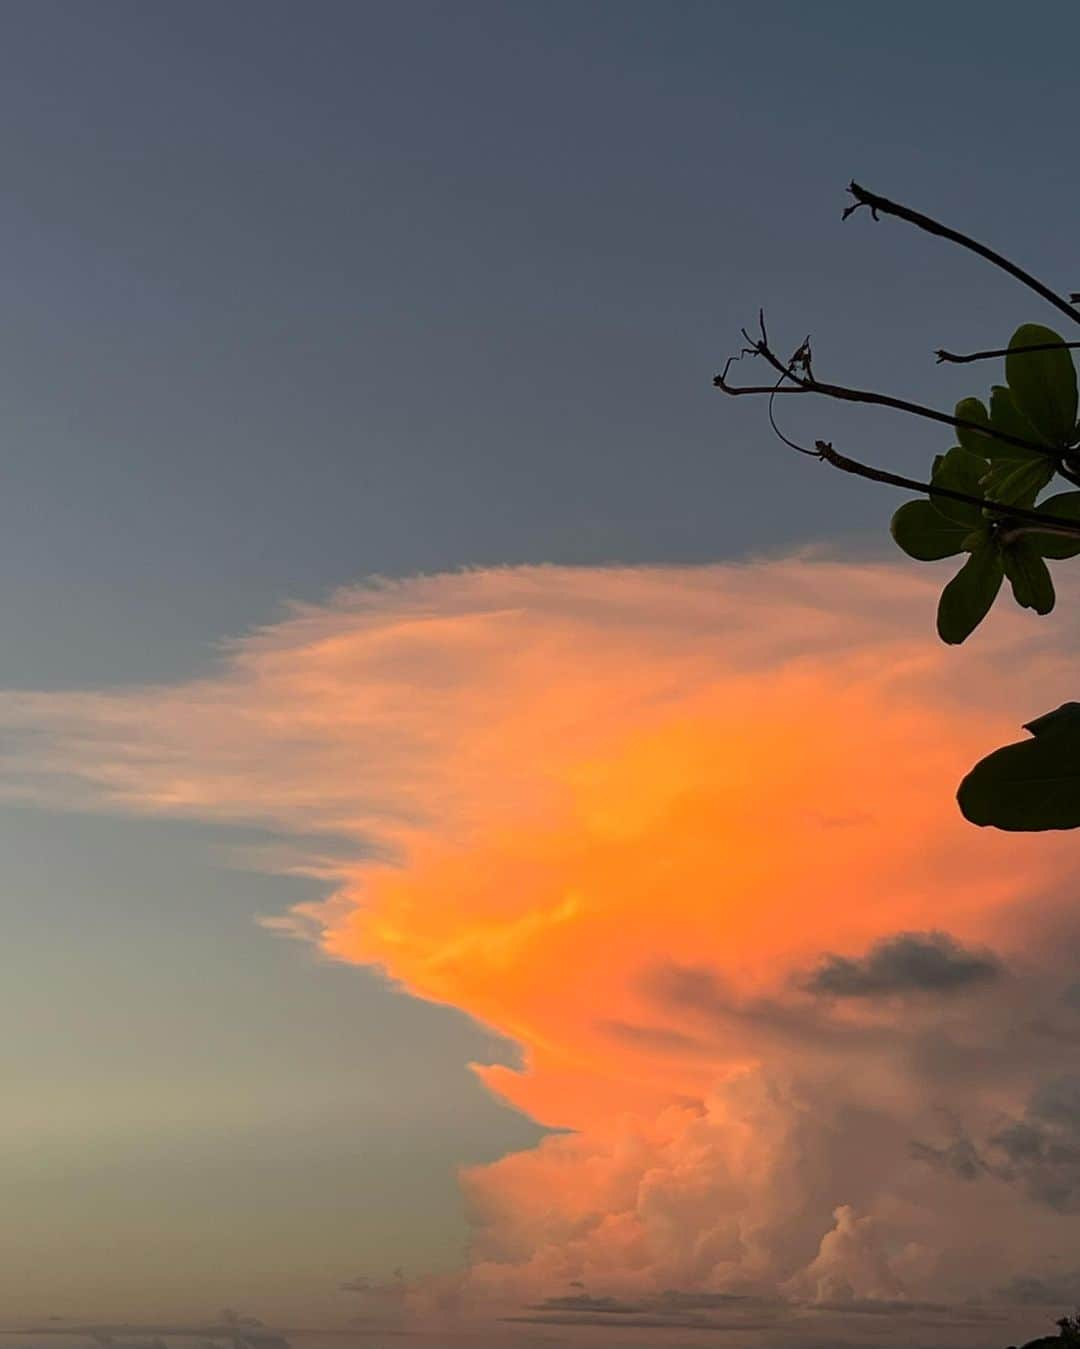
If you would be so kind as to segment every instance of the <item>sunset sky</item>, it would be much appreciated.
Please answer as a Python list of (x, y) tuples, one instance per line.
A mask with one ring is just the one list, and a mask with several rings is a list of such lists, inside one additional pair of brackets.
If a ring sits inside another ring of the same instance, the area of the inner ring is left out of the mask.
[[(999, 345), (1019, 322), (1054, 320), (1009, 279), (894, 221), (839, 220), (850, 177), (985, 237), (1065, 290), (1080, 289), (1074, 97), (1080, 21), (1074, 4), (661, 3), (15, 0), (2, 11), (0, 122), (4, 142), (1, 567), (0, 844), (8, 958), (0, 988), (3, 1325), (201, 1322), (227, 1306), (285, 1328), (352, 1329), (363, 1346), (406, 1332), (423, 1344), (1006, 1344), (1039, 1334), (1080, 1299), (1080, 880), (1072, 835), (1008, 836), (966, 825), (952, 798), (966, 767), (1036, 714), (1074, 696), (1079, 584), (1057, 563), (1061, 602), (1048, 621), (1003, 606), (962, 650), (944, 647), (932, 630), (942, 571), (905, 562), (886, 534), (898, 497), (785, 452), (754, 400), (724, 400), (710, 382), (762, 305), (782, 351), (813, 332), (818, 373), (947, 407), (991, 382), (985, 371), (935, 366), (933, 349)], [(949, 437), (892, 415), (821, 405), (784, 410), (792, 430), (919, 477)]]

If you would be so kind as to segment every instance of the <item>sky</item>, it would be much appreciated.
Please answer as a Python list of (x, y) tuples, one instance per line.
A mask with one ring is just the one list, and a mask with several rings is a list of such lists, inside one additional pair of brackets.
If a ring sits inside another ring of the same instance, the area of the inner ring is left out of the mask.
[[(724, 400), (710, 382), (762, 305), (781, 350), (813, 333), (817, 373), (948, 407), (984, 375), (934, 365), (933, 349), (983, 346), (1048, 313), (1006, 278), (895, 221), (839, 220), (850, 178), (985, 237), (1064, 290), (1078, 288), (1072, 98), (1080, 19), (1072, 4), (1008, 5), (421, 3), (22, 0), (7, 7), (0, 57), (3, 491), (0, 495), (0, 848), (9, 964), (0, 988), (5, 1190), (0, 1302), (20, 1325), (61, 1317), (187, 1324), (230, 1305), (279, 1325), (413, 1330), (445, 1345), (475, 1323), (504, 1343), (638, 1342), (706, 1319), (775, 1344), (905, 1336), (925, 1345), (1029, 1337), (1080, 1296), (1077, 1035), (1069, 838), (1006, 839), (962, 825), (950, 795), (971, 760), (1065, 697), (1076, 634), (1067, 602), (1046, 622), (1002, 610), (960, 653), (937, 646), (931, 626), (937, 570), (905, 565), (885, 535), (895, 496), (786, 454), (754, 400)], [(934, 429), (867, 409), (799, 406), (784, 425), (918, 477), (945, 443)]]

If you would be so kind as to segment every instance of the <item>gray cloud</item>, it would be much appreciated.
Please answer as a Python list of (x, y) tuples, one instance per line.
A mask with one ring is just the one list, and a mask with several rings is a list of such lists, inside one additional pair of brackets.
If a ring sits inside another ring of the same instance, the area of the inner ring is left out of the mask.
[(769, 1344), (825, 1345), (816, 1338), (824, 1324), (833, 1323), (839, 1332), (844, 1323), (871, 1319), (889, 1323), (901, 1321), (909, 1327), (954, 1328), (992, 1324), (1002, 1319), (993, 1309), (911, 1299), (857, 1297), (810, 1302), (771, 1295), (701, 1292), (672, 1289), (629, 1302), (610, 1296), (571, 1295), (551, 1297), (500, 1319), (509, 1323), (543, 1325), (697, 1331), (769, 1332)]
[(393, 1279), (382, 1281), (372, 1280), (364, 1276), (357, 1276), (339, 1284), (340, 1291), (362, 1294), (374, 1298), (400, 1300), (407, 1294), (409, 1287), (401, 1270), (396, 1270)]
[(885, 1051), (896, 1044), (896, 1030), (887, 1026), (856, 1025), (831, 1020), (788, 998), (763, 997), (739, 1000), (731, 994), (715, 971), (704, 967), (661, 961), (645, 971), (639, 981), (640, 990), (654, 1004), (682, 1016), (689, 1014), (709, 1026), (713, 1032), (729, 1035), (734, 1032), (744, 1039), (748, 1032), (756, 1032), (765, 1037), (795, 1045), (838, 1045)]
[(1080, 1075), (1059, 1075), (1040, 1084), (1033, 1093), (1029, 1106), (1029, 1113), (1037, 1118), (1066, 1129), (1074, 1136), (1080, 1137)]
[(530, 1304), (527, 1310), (538, 1312), (576, 1312), (609, 1314), (616, 1315), (640, 1313), (646, 1309), (641, 1305), (625, 1302), (613, 1297), (603, 1296), (596, 1297), (583, 1293), (571, 1295), (550, 1297), (537, 1304)]
[(1003, 968), (993, 953), (965, 948), (946, 932), (926, 932), (903, 932), (880, 939), (860, 959), (828, 954), (801, 986), (808, 992), (836, 997), (861, 997), (924, 992), (948, 993), (999, 977)]
[(998, 1301), (1019, 1305), (1069, 1307), (1080, 1304), (1080, 1268), (1065, 1272), (1055, 1272), (1040, 1276), (1024, 1275), (1015, 1277), (995, 1291), (995, 1296)]
[(938, 1166), (963, 1180), (974, 1181), (991, 1169), (973, 1142), (964, 1136), (945, 1147), (937, 1147), (915, 1140), (910, 1146), (910, 1152), (913, 1158)]
[(1040, 1082), (1031, 1093), (1024, 1115), (1002, 1121), (980, 1144), (962, 1133), (948, 1145), (938, 1146), (915, 1140), (910, 1146), (910, 1156), (969, 1182), (985, 1176), (1020, 1187), (1032, 1201), (1060, 1213), (1080, 1213), (1080, 1075), (1056, 1075)]
[[(791, 1315), (794, 1305), (783, 1298), (669, 1289), (661, 1293), (629, 1301), (610, 1296), (597, 1296), (586, 1293), (548, 1297), (541, 1302), (527, 1305), (520, 1313), (501, 1318), (508, 1322), (570, 1326), (613, 1326), (638, 1329), (731, 1330), (749, 1331), (771, 1328)], [(716, 1316), (717, 1312), (728, 1312), (726, 1317)]]
[[(684, 1031), (675, 1031), (682, 1050), (706, 1053), (725, 1043), (753, 1044), (758, 1051), (796, 1050), (802, 1054), (888, 1056), (928, 1080), (954, 1079), (958, 1073), (981, 1074), (1002, 1069), (1014, 1055), (1011, 1043), (1017, 1034), (1008, 1017), (991, 1034), (971, 1036), (965, 1027), (945, 1023), (932, 1007), (925, 1007), (919, 1017), (908, 1007), (903, 1014), (855, 1018), (837, 1014), (826, 998), (807, 1005), (805, 979), (794, 979), (795, 995), (740, 998), (731, 993), (715, 970), (663, 961), (645, 970), (637, 983), (642, 994), (667, 1014), (685, 1021), (688, 1017), (708, 1032), (709, 1039), (687, 1039)], [(634, 1028), (628, 1036), (625, 1024), (605, 1023), (605, 1029), (625, 1040), (657, 1044), (672, 1033), (664, 1028)]]
[(1057, 1075), (1038, 1084), (1031, 1095), (1025, 1116), (1002, 1127), (991, 1138), (991, 1144), (1001, 1152), (1007, 1177), (1021, 1182), (1031, 1198), (1059, 1212), (1080, 1212), (1080, 1075)]
[[(621, 1318), (617, 1322), (618, 1328), (651, 1329), (708, 1330), (712, 1331), (725, 1330), (750, 1331), (771, 1329), (776, 1322), (771, 1318), (750, 1320), (706, 1318), (694, 1319), (650, 1313), (639, 1313)], [(596, 1326), (614, 1324), (609, 1320), (585, 1313), (562, 1313), (552, 1312), (501, 1317), (504, 1322), (543, 1325), (576, 1326)]]
[(675, 1289), (669, 1289), (660, 1294), (657, 1300), (657, 1304), (671, 1310), (691, 1310), (714, 1309), (724, 1307), (729, 1308), (734, 1304), (753, 1305), (759, 1307), (773, 1307), (782, 1305), (782, 1300), (774, 1297), (756, 1296), (727, 1292), (686, 1291)]

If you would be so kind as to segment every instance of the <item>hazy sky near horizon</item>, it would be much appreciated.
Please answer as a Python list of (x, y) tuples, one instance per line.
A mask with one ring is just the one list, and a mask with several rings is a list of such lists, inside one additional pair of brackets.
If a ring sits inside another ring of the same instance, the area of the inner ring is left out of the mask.
[[(55, 736), (58, 779), (75, 769), (101, 786), (83, 751), (145, 755), (145, 773), (71, 811), (53, 788), (5, 800), (0, 826), (9, 965), (0, 991), (6, 1181), (0, 1295), (14, 1315), (198, 1315), (221, 1306), (338, 1322), (356, 1313), (340, 1282), (455, 1268), (468, 1230), (455, 1170), (535, 1146), (542, 1129), (485, 1089), (467, 1063), (519, 1065), (521, 1050), (570, 1033), (493, 985), (425, 983), (427, 932), (378, 960), (425, 1001), (390, 990), (333, 921), (347, 964), (256, 924), (356, 881), (357, 852), (387, 842), (376, 826), (310, 802), (332, 783), (345, 811), (392, 809), (332, 755), (281, 801), (259, 774), (288, 778), (294, 760), (248, 760), (238, 740), (230, 795), (216, 746), (233, 741), (211, 706), (225, 682), (221, 645), (263, 628), (299, 660), (286, 604), (310, 605), (327, 643), (352, 622), (347, 585), (477, 568), (502, 597), (505, 566), (575, 565), (605, 588), (614, 563), (662, 569), (632, 633), (662, 634), (671, 564), (694, 564), (723, 597), (738, 583), (705, 567), (821, 544), (848, 557), (881, 556), (892, 497), (783, 456), (755, 403), (724, 401), (710, 381), (762, 304), (782, 348), (813, 332), (818, 371), (946, 406), (971, 390), (971, 373), (935, 367), (933, 348), (977, 346), (1044, 312), (1008, 280), (893, 221), (839, 220), (850, 177), (978, 233), (1065, 290), (1079, 288), (1073, 97), (1080, 14), (1072, 4), (909, 4), (401, 3), (14, 0), (4, 11), (0, 88), (4, 181), (0, 415), (3, 439), (0, 689), (55, 697), (0, 715), (6, 729)], [(790, 424), (907, 471), (922, 471), (941, 438), (892, 418), (824, 406)], [(565, 604), (539, 581), (523, 605), (554, 644), (573, 620), (583, 711), (600, 706), (581, 654), (610, 630), (567, 580)], [(415, 805), (472, 828), (488, 787), (451, 802), (442, 762), (402, 752), (382, 768), (395, 811), (424, 772)], [(403, 590), (393, 625), (421, 601), (449, 623), (449, 684), (488, 688), (483, 641), (466, 641), (472, 593)], [(1046, 939), (981, 916), (958, 937), (1035, 960)], [(523, 1107), (546, 1122), (567, 1084), (539, 1077)], [(182, 785), (153, 773), (189, 752), (165, 734), (174, 722), (195, 744)], [(247, 690), (253, 726), (265, 737), (281, 707)], [(1015, 688), (985, 713), (1013, 725), (1027, 709)], [(341, 742), (380, 775), (380, 747), (341, 731)], [(98, 690), (120, 699), (98, 724), (79, 699)], [(520, 695), (545, 725), (539, 665)], [(506, 1172), (493, 1169), (471, 1194), (482, 1209)], [(839, 927), (828, 938), (868, 949), (876, 935)], [(904, 591), (896, 611), (906, 641), (917, 629)], [(931, 923), (897, 900), (898, 922)], [(186, 690), (174, 706), (146, 689)], [(1054, 1289), (1072, 1272), (1039, 1269)]]

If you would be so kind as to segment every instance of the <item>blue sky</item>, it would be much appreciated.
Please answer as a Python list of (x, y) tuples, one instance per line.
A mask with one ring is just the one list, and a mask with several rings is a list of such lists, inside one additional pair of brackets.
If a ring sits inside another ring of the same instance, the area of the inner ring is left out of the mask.
[[(888, 387), (946, 407), (969, 390), (970, 375), (933, 366), (935, 346), (986, 345), (1038, 311), (1008, 280), (893, 221), (839, 220), (849, 177), (982, 235), (1063, 289), (1079, 288), (1074, 106), (1080, 14), (1074, 5), (793, 3), (296, 3), (25, 0), (7, 8), (1, 52), (0, 429), (5, 447), (0, 513), (1, 684), (10, 689), (91, 688), (179, 680), (215, 669), (220, 643), (355, 580), (505, 563), (689, 562), (775, 554), (808, 541), (880, 549), (893, 498), (784, 456), (755, 404), (724, 401), (710, 381), (762, 304), (780, 347), (814, 333), (819, 374)], [(253, 926), (319, 886), (227, 864), (233, 850), (261, 840), (254, 832), (55, 813), (12, 804), (0, 821), (9, 950), (0, 1055), (26, 1160), (14, 1193), (18, 1235), (4, 1259), (24, 1312), (272, 1301), (283, 1267), (295, 1274), (296, 1305), (338, 1316), (335, 1282), (359, 1269), (452, 1265), (465, 1233), (453, 1168), (532, 1143), (537, 1130), (488, 1098), (462, 1067), (470, 1058), (514, 1054), (456, 1012), (415, 1002)], [(792, 415), (792, 426), (908, 472), (922, 471), (939, 438), (894, 418), (826, 406)], [(175, 1215), (175, 1230), (148, 1249), (140, 1211), (148, 1201)]]

